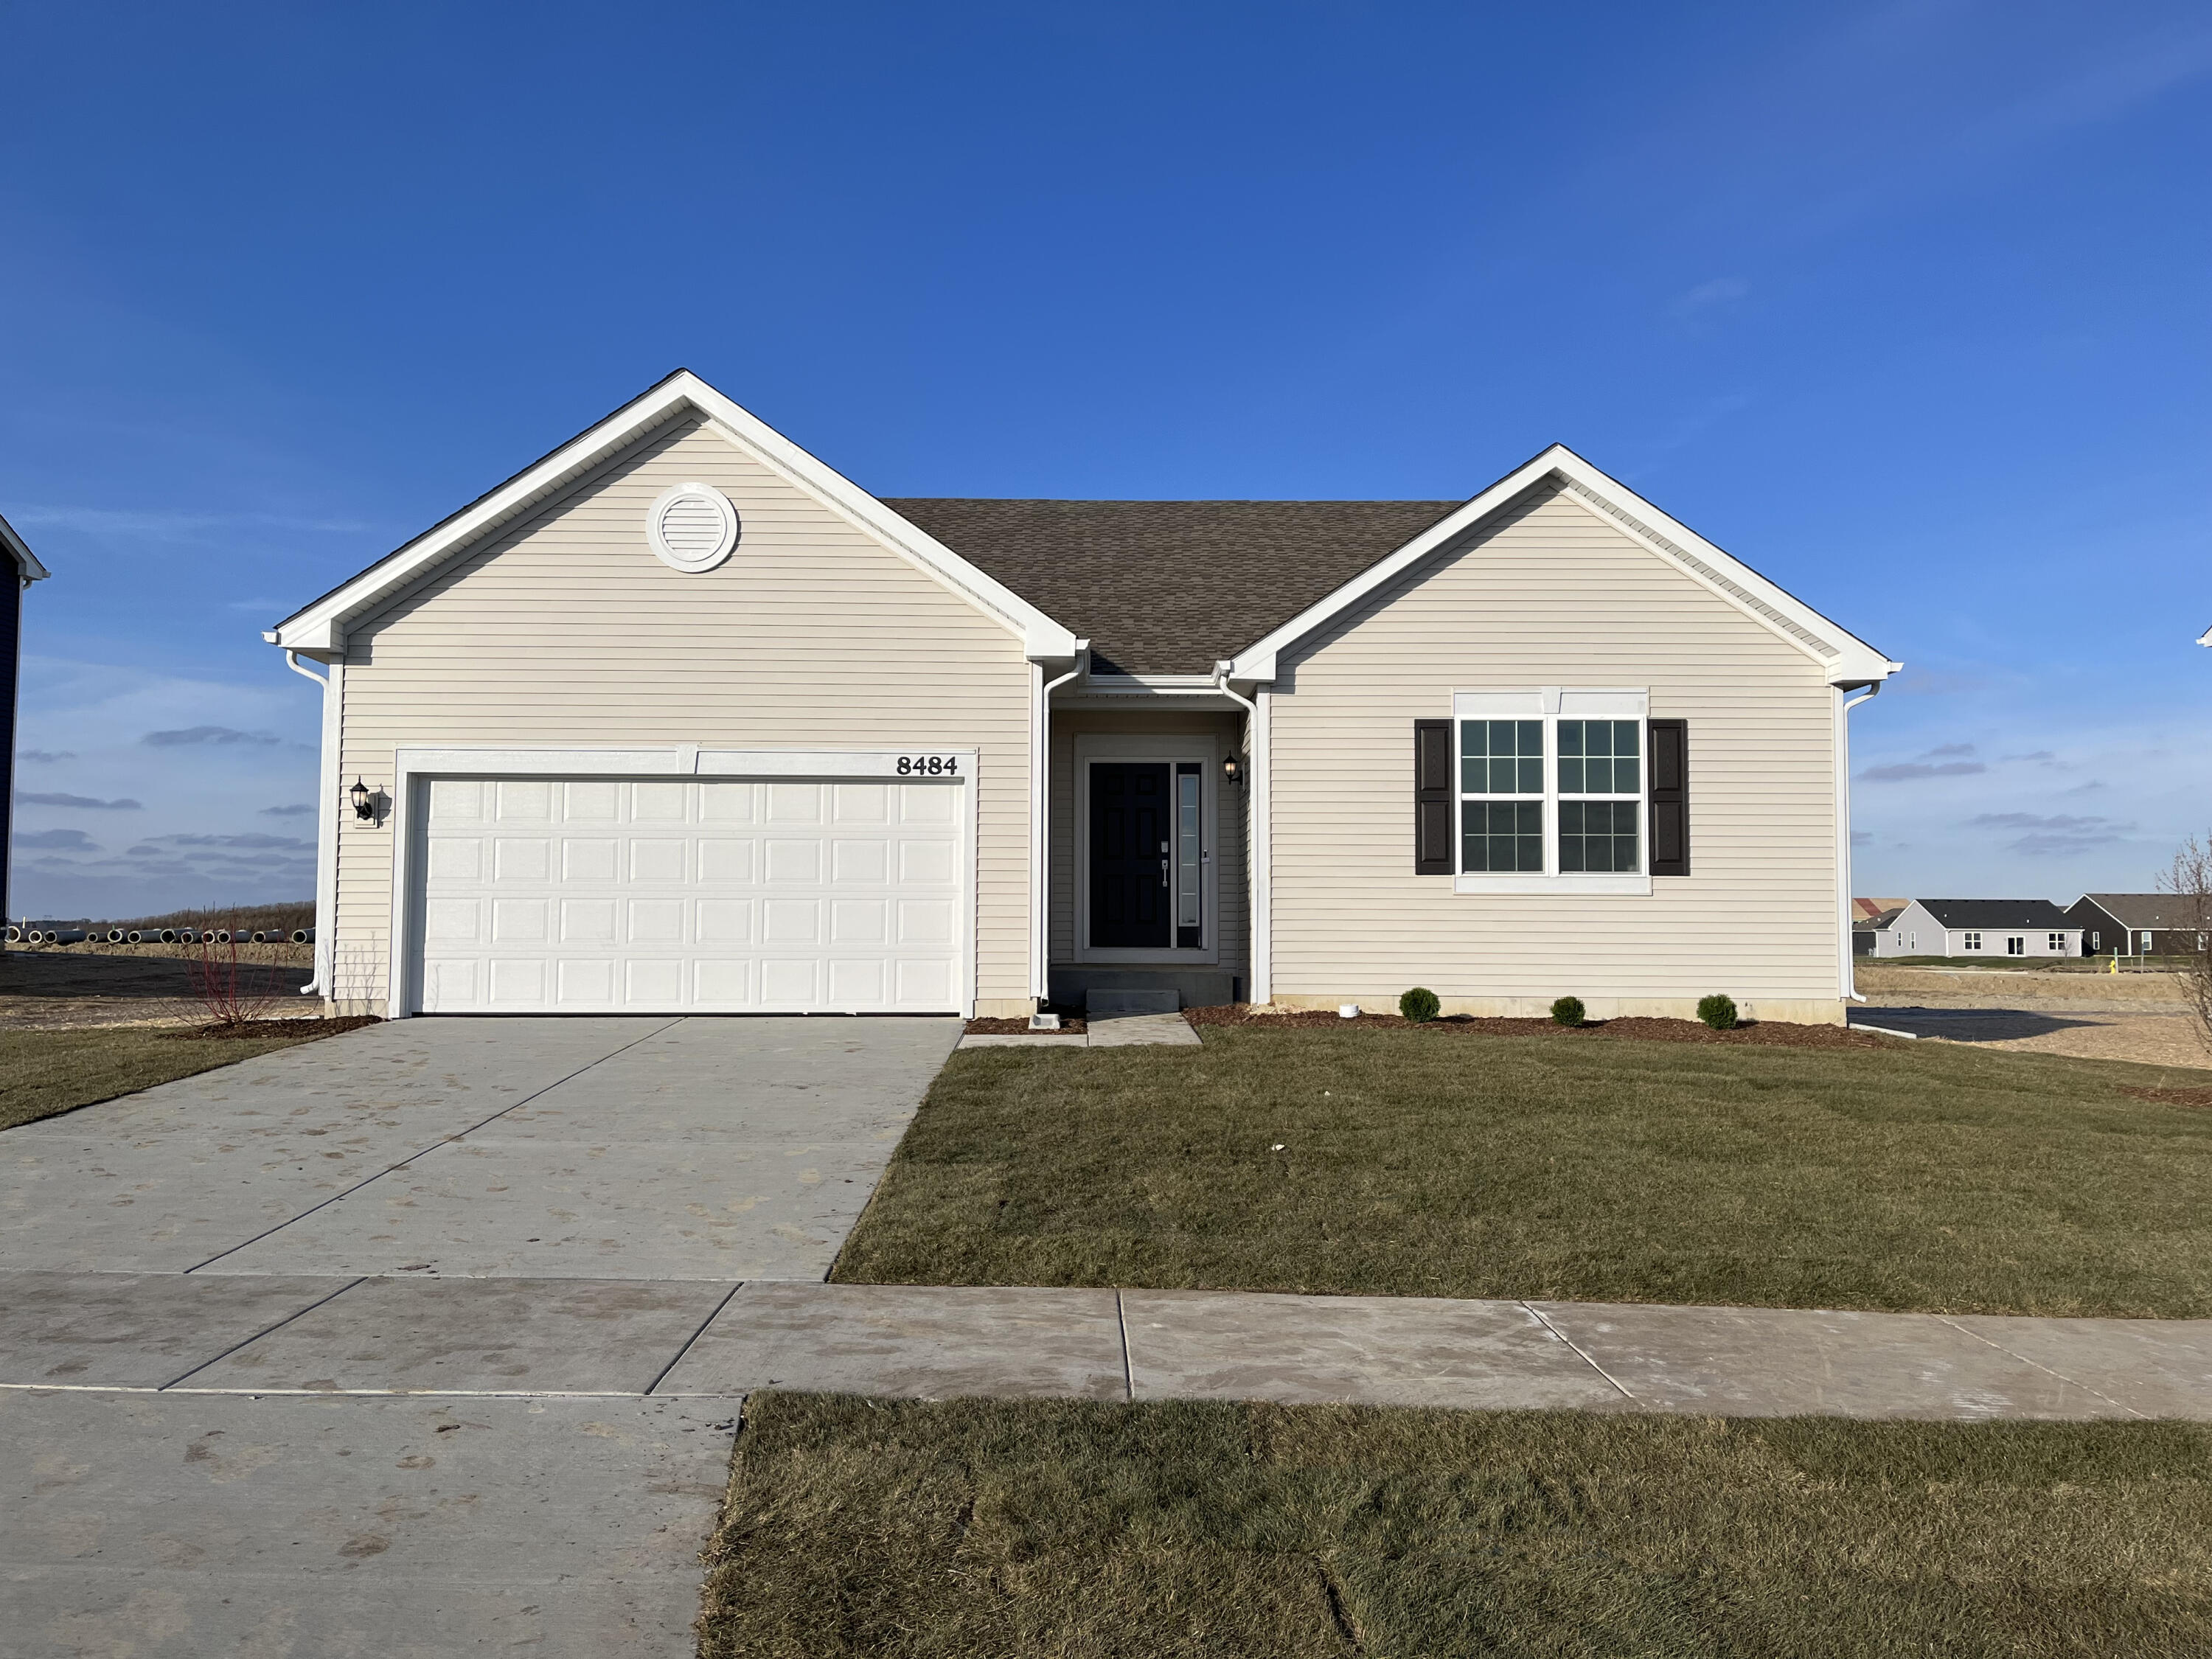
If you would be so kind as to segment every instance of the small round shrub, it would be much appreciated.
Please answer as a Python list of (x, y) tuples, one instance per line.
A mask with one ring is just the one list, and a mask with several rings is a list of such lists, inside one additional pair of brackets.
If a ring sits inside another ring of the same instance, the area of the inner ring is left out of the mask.
[(1416, 987), (1404, 993), (1399, 1001), (1400, 1014), (1411, 1024), (1426, 1023), (1436, 1018), (1440, 1012), (1440, 1003), (1437, 995), (1426, 988)]
[(1738, 1009), (1732, 999), (1725, 994), (1715, 994), (1702, 998), (1697, 1006), (1697, 1014), (1699, 1020), (1712, 1030), (1720, 1031), (1734, 1029), (1739, 1023)]
[(1579, 1027), (1586, 1021), (1586, 1010), (1583, 1002), (1574, 996), (1563, 996), (1553, 1002), (1550, 1011), (1552, 1018), (1561, 1026)]

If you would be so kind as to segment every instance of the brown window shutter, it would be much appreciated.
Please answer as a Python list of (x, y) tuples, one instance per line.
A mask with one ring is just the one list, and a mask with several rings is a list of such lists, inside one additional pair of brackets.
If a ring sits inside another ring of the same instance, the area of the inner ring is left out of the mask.
[(1453, 854), (1453, 791), (1452, 721), (1448, 720), (1420, 720), (1414, 721), (1416, 875), (1453, 875), (1455, 863)]
[(1653, 720), (1649, 722), (1650, 800), (1650, 873), (1656, 877), (1678, 877), (1689, 875), (1686, 738), (1686, 720)]

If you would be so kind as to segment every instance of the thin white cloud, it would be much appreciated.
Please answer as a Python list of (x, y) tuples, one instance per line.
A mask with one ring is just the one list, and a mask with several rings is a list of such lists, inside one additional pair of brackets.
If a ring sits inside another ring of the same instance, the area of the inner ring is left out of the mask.
[(299, 533), (360, 534), (374, 527), (365, 522), (299, 517), (266, 513), (226, 513), (164, 508), (133, 510), (69, 505), (30, 506), (9, 515), (16, 525), (66, 529), (99, 537), (127, 537), (165, 542), (199, 544), (224, 540), (241, 530), (259, 529)]
[(1730, 276), (1713, 279), (1696, 285), (1677, 297), (1671, 307), (1678, 316), (1686, 316), (1717, 305), (1736, 301), (1747, 297), (1751, 290), (1749, 283), (1743, 278)]

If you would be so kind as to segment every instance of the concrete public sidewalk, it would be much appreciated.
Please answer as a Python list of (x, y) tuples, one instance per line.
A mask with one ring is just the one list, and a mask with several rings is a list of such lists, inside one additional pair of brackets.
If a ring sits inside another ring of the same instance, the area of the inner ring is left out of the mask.
[(32, 1273), (0, 1274), (0, 1389), (247, 1395), (575, 1397), (731, 1400), (765, 1387), (898, 1396), (1070, 1396), (1107, 1401), (1200, 1398), (1432, 1406), (1967, 1419), (2212, 1417), (2212, 1321), (2081, 1320), (1170, 1291), (849, 1285), (791, 1281), (397, 1279)]

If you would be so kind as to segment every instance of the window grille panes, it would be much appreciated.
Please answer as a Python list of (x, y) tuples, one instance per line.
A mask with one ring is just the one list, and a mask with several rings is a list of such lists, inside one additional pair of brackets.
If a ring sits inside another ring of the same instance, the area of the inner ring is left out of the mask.
[(1963, 934), (1962, 945), (1964, 949), (1970, 951), (1979, 951), (1983, 947), (1983, 940), (1981, 933), (1978, 932), (1968, 932)]
[(1470, 720), (1462, 721), (1462, 793), (1468, 794), (1540, 794), (1542, 791), (1542, 722), (1539, 720)]
[[(1542, 872), (1544, 866), (1542, 837), (1542, 805), (1540, 801), (1508, 802), (1468, 800), (1462, 805), (1463, 871), (1469, 872)], [(1492, 725), (1514, 725), (1510, 722), (1486, 722)]]
[(2047, 949), (2051, 954), (2059, 954), (2063, 952), (2064, 946), (2063, 934), (2053, 933), (2047, 935)]
[(1636, 794), (1640, 789), (1641, 722), (1631, 720), (1563, 720), (1559, 722), (1559, 789), (1562, 794)]
[(1202, 891), (1202, 850), (1200, 838), (1200, 777), (1194, 771), (1181, 773), (1177, 778), (1177, 834), (1176, 922), (1179, 928), (1197, 928), (1200, 924), (1200, 902)]
[(1559, 804), (1560, 872), (1634, 872), (1639, 869), (1638, 839), (1639, 803), (1632, 801), (1562, 801)]

